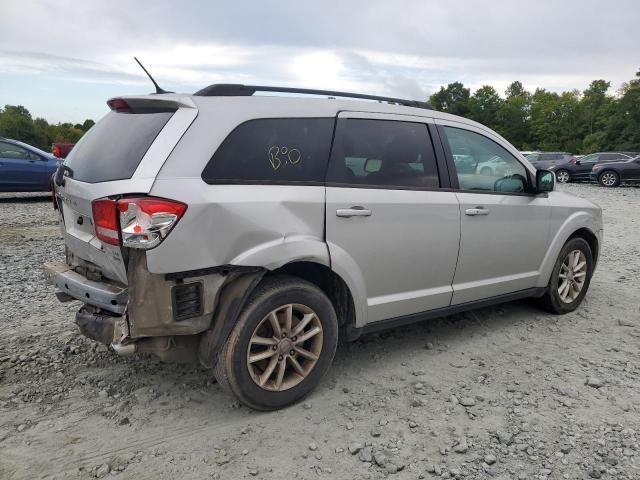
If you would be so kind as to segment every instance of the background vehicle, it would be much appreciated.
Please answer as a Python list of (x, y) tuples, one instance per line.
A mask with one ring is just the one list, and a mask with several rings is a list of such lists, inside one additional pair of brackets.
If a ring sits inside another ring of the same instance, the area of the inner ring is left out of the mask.
[(74, 146), (76, 144), (70, 143), (52, 143), (52, 153), (55, 157), (62, 158), (62, 159), (66, 158)]
[(565, 183), (571, 181), (590, 181), (592, 167), (597, 164), (604, 163), (615, 162), (629, 159), (635, 157), (638, 153), (628, 152), (601, 152), (587, 155), (574, 162), (570, 162), (549, 167), (549, 169), (555, 172), (558, 183)]
[(640, 155), (628, 160), (620, 162), (616, 162), (594, 165), (591, 172), (591, 179), (598, 182), (601, 186), (608, 187), (615, 187), (623, 183), (640, 183)]
[(504, 161), (498, 156), (494, 156), (486, 160), (478, 162), (476, 169), (476, 173), (483, 175), (495, 176), (502, 177), (510, 175), (514, 173), (508, 164), (507, 166)]
[(527, 160), (537, 169), (550, 169), (550, 167), (568, 163), (572, 164), (576, 162), (576, 158), (573, 154), (565, 152), (535, 152), (526, 156)]
[[(214, 84), (193, 95), (161, 94), (110, 99), (111, 111), (85, 135), (57, 172), (55, 198), (60, 210), (67, 253), (66, 262), (46, 265), (47, 276), (64, 295), (84, 302), (75, 319), (84, 335), (109, 344), (122, 355), (146, 351), (165, 359), (197, 361), (215, 370), (215, 377), (244, 403), (256, 409), (279, 409), (306, 396), (318, 383), (333, 360), (338, 338), (353, 340), (363, 333), (519, 298), (536, 297), (552, 312), (565, 313), (576, 309), (586, 294), (597, 260), (602, 233), (601, 209), (584, 199), (553, 190), (554, 176), (550, 171), (537, 171), (502, 137), (478, 123), (436, 111), (419, 102), (334, 92)], [(373, 99), (381, 102), (253, 95), (264, 91)], [(482, 174), (476, 166), (491, 162), (492, 174)]]
[(60, 161), (52, 155), (37, 148), (18, 141), (0, 137), (0, 191), (6, 192), (49, 191), (51, 187), (51, 178)]

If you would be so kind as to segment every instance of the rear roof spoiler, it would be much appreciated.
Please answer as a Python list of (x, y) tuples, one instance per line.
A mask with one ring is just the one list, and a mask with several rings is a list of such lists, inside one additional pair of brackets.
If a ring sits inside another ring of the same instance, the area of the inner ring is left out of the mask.
[(188, 96), (171, 94), (154, 94), (150, 95), (112, 97), (106, 103), (112, 111), (128, 111), (131, 113), (147, 113), (175, 111), (181, 108), (198, 108)]

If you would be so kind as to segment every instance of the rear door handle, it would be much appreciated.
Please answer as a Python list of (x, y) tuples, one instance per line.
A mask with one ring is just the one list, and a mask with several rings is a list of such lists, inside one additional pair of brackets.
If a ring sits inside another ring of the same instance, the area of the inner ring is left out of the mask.
[(466, 209), (465, 214), (469, 216), (473, 216), (488, 215), (490, 212), (490, 210), (486, 208), (478, 206), (478, 207)]
[(347, 217), (364, 216), (371, 216), (372, 211), (361, 206), (354, 206), (350, 208), (338, 209), (336, 211), (336, 215), (339, 217), (344, 217), (349, 218)]

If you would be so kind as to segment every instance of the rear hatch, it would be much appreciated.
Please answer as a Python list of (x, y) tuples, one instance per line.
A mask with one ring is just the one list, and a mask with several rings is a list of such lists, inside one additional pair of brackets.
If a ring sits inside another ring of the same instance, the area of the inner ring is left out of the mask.
[(197, 115), (197, 108), (188, 96), (170, 95), (157, 96), (127, 97), (112, 99), (108, 103), (113, 110), (104, 117), (78, 142), (64, 162), (56, 181), (56, 198), (61, 212), (62, 228), (66, 246), (68, 263), (83, 267), (89, 272), (126, 284), (127, 278), (122, 247), (106, 244), (97, 238), (92, 216), (92, 201), (104, 197), (114, 197), (131, 194), (147, 194), (151, 189), (156, 175), (175, 146)]

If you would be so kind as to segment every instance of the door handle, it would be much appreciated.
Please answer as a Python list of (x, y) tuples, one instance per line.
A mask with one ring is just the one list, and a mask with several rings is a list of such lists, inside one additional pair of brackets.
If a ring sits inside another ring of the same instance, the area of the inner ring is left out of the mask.
[(478, 207), (466, 209), (465, 214), (469, 216), (473, 216), (488, 215), (490, 212), (490, 210), (484, 207), (478, 206)]
[(338, 209), (336, 211), (336, 215), (339, 217), (346, 217), (346, 218), (358, 216), (371, 216), (372, 211), (361, 206), (354, 206), (350, 208)]

